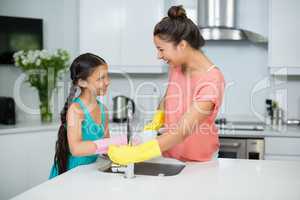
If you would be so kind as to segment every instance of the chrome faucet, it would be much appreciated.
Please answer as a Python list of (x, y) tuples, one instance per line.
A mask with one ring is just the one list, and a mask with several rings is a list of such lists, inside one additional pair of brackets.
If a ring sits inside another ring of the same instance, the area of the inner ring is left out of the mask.
[(117, 172), (115, 173), (119, 172), (124, 173), (124, 178), (132, 178), (136, 177), (134, 175), (134, 164), (130, 164), (125, 166), (124, 164), (124, 166), (112, 163), (110, 167), (111, 167), (111, 171), (113, 172)]
[[(114, 172), (120, 172), (124, 173), (124, 177), (127, 178), (134, 178), (134, 164), (129, 164), (125, 166), (124, 164), (124, 166), (116, 164), (111, 164), (111, 171)], [(128, 145), (132, 146), (132, 132), (131, 125), (133, 117), (133, 105), (131, 101), (128, 101), (127, 108), (127, 141)]]
[[(132, 145), (133, 136), (131, 127), (132, 123), (133, 115), (133, 105), (131, 101), (128, 101), (127, 108), (127, 141), (128, 145)], [(124, 172), (124, 177), (127, 178), (133, 178), (134, 176), (134, 163), (130, 164), (128, 164)]]

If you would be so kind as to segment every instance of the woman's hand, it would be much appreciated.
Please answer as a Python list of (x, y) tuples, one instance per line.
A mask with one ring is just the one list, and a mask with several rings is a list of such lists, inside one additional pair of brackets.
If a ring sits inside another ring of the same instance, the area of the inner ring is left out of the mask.
[(145, 143), (135, 146), (127, 146), (129, 145), (117, 147), (113, 145), (109, 146), (108, 153), (109, 158), (115, 163), (122, 165), (127, 165), (133, 163), (142, 162), (156, 157), (161, 156), (161, 151), (158, 143), (155, 139)]
[(108, 153), (109, 158), (115, 163), (123, 165), (127, 165), (133, 163), (141, 162), (160, 156), (162, 151), (165, 151), (171, 148), (175, 145), (183, 141), (189, 134), (193, 132), (195, 125), (206, 119), (209, 115), (213, 109), (214, 104), (209, 101), (205, 102), (195, 102), (191, 107), (184, 115), (180, 121), (178, 128), (171, 132), (171, 130), (155, 139), (140, 145), (134, 146), (122, 146), (118, 147), (113, 145), (109, 146)]
[(153, 117), (152, 121), (144, 126), (144, 131), (156, 131), (160, 129), (164, 124), (164, 112), (161, 110), (156, 110), (156, 111)]

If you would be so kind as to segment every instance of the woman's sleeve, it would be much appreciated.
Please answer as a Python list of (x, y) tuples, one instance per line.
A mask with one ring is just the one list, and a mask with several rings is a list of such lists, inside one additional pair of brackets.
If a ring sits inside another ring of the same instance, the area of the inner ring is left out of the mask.
[(224, 83), (221, 80), (215, 79), (211, 80), (209, 80), (202, 82), (198, 83), (195, 90), (193, 97), (193, 100), (198, 102), (201, 101), (210, 101), (216, 105), (219, 105), (222, 100), (224, 87)]

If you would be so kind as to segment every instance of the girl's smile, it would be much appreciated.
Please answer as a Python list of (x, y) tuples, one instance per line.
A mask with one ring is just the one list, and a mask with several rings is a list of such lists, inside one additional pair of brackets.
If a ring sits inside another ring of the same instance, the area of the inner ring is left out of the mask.
[(102, 96), (106, 94), (108, 86), (109, 86), (110, 82), (108, 72), (108, 66), (106, 65), (102, 65), (98, 67), (97, 67), (92, 74), (88, 77), (87, 82), (87, 89), (88, 87), (91, 91), (93, 93), (97, 96)]

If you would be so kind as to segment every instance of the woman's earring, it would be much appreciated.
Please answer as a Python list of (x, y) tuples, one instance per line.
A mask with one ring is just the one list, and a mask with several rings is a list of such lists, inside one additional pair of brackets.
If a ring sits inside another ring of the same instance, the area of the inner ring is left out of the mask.
[(83, 80), (79, 79), (78, 84), (78, 86), (83, 87), (87, 87), (87, 82)]
[(78, 97), (81, 93), (81, 89), (78, 85), (76, 86), (75, 87), (75, 97)]

